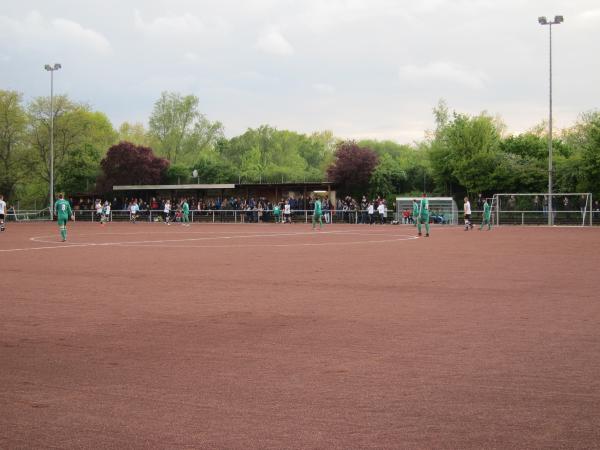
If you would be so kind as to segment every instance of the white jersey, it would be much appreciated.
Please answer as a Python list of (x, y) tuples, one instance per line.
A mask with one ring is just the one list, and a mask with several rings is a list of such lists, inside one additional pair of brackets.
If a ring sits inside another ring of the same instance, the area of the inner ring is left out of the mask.
[(4, 200), (0, 200), (0, 214), (6, 214), (6, 202)]
[(103, 207), (101, 203), (96, 203), (95, 207), (97, 214), (101, 214), (103, 209)]
[(132, 204), (130, 208), (130, 210), (132, 214), (136, 214), (139, 210), (139, 206), (136, 204)]
[(289, 204), (286, 204), (284, 207), (284, 214), (290, 214), (291, 212), (291, 208)]
[(467, 215), (471, 215), (471, 209), (470, 202), (468, 201), (464, 203), (464, 214)]
[(385, 208), (383, 204), (381, 203), (380, 203), (377, 208), (378, 213), (381, 215), (383, 215), (385, 211)]
[(367, 209), (368, 213), (369, 214), (373, 214), (374, 212), (374, 206), (371, 204), (370, 203)]
[(171, 207), (170, 203), (168, 203), (164, 205), (164, 213), (169, 214), (171, 209)]

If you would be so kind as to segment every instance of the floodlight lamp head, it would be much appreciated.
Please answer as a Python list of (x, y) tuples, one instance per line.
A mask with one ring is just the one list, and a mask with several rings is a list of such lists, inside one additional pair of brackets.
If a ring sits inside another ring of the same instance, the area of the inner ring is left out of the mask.
[(556, 17), (555, 15), (554, 22), (555, 24), (559, 24), (563, 22), (564, 21), (564, 17), (561, 15), (557, 15)]
[(47, 64), (44, 66), (45, 70), (50, 71), (52, 70), (52, 67), (49, 65)]
[(539, 24), (544, 25), (546, 25), (548, 23), (546, 18), (545, 16), (541, 16), (537, 18), (539, 19), (538, 20)]
[(57, 70), (62, 68), (61, 64), (59, 63), (55, 63), (54, 66), (54, 70)]

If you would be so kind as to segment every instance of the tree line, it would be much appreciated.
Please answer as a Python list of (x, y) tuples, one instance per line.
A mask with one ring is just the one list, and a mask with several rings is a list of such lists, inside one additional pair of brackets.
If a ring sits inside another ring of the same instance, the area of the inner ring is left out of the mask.
[[(481, 193), (488, 195), (498, 192), (542, 192), (547, 190), (548, 170), (547, 124), (541, 123), (520, 134), (507, 134), (502, 120), (485, 112), (475, 115), (451, 112), (442, 100), (433, 109), (435, 129), (425, 132), (423, 140), (409, 145), (386, 141), (368, 140), (354, 141), (339, 139), (329, 130), (305, 134), (264, 125), (227, 140), (222, 123), (210, 120), (201, 113), (197, 96), (164, 91), (155, 103), (147, 125), (125, 122), (115, 129), (105, 114), (63, 95), (54, 97), (54, 174), (56, 190), (71, 194), (108, 192), (113, 184), (185, 183), (198, 180), (202, 183), (231, 183), (333, 181), (341, 195), (368, 195), (390, 197), (398, 194), (413, 195), (424, 191), (432, 194), (459, 197)], [(0, 191), (12, 203), (19, 201), (22, 207), (45, 206), (50, 176), (50, 98), (40, 97), (24, 103), (22, 93), (0, 89)], [(600, 110), (582, 113), (576, 123), (553, 136), (555, 191), (560, 192), (592, 192), (600, 195)], [(197, 179), (192, 180), (192, 171), (197, 171)]]

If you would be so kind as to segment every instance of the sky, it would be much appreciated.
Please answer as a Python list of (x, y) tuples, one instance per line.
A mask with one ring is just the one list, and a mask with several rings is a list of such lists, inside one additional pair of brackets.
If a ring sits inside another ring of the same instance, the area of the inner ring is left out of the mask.
[(222, 122), (229, 138), (264, 124), (305, 133), (329, 130), (342, 139), (389, 139), (403, 144), (422, 140), (426, 131), (434, 128), (432, 109), (443, 98), (451, 110), (474, 115), (484, 111), (501, 117), (510, 133), (520, 133), (548, 119), (549, 27), (538, 25), (537, 17), (563, 15), (564, 23), (553, 27), (553, 112), (555, 128), (571, 126), (582, 112), (600, 108), (600, 2), (596, 0), (353, 0), (77, 0), (0, 0), (0, 88), (23, 92), (25, 100), (49, 94), (50, 77), (43, 65), (57, 62), (63, 65), (54, 78), (55, 91), (106, 113), (116, 128), (124, 121), (147, 123), (154, 104), (164, 90), (197, 95), (201, 111), (209, 120)]

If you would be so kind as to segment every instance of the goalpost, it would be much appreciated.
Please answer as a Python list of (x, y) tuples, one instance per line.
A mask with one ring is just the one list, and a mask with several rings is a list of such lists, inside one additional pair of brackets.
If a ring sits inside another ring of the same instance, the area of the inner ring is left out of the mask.
[(503, 193), (494, 195), (492, 201), (492, 217), (496, 225), (504, 225), (508, 224), (519, 225), (548, 225), (551, 218), (553, 225), (566, 226), (593, 226), (592, 193), (556, 193), (552, 195), (552, 217), (549, 216), (548, 193)]
[[(451, 197), (427, 197), (429, 203), (430, 219), (433, 223), (457, 225), (458, 223), (458, 209), (455, 200)], [(402, 213), (406, 209), (412, 217), (412, 211), (413, 199), (418, 201), (422, 198), (419, 196), (414, 197), (396, 197), (396, 220), (401, 224), (403, 219)]]

